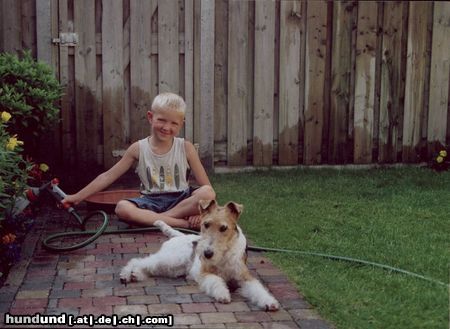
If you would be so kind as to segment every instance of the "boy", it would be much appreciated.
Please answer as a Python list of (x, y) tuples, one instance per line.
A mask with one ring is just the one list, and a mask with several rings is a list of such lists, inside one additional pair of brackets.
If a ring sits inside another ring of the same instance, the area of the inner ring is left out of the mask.
[[(137, 161), (138, 163), (136, 170), (141, 181), (141, 197), (119, 201), (115, 210), (118, 217), (124, 221), (134, 224), (150, 226), (159, 219), (174, 227), (193, 228), (198, 228), (199, 222), (198, 200), (210, 200), (215, 199), (215, 194), (205, 170), (201, 163), (197, 152), (192, 143), (176, 137), (183, 126), (186, 104), (180, 96), (172, 93), (163, 93), (155, 97), (150, 110), (146, 114), (151, 127), (151, 135), (132, 144), (126, 151), (122, 158), (112, 168), (96, 177), (92, 182), (75, 194), (67, 196), (62, 202), (77, 204), (93, 194), (105, 189), (122, 175)], [(187, 180), (187, 170), (191, 169), (200, 187), (195, 189), (189, 186)]]

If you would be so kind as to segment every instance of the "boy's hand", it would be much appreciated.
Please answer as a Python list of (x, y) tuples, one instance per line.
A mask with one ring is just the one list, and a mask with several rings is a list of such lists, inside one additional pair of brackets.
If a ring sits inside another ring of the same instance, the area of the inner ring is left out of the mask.
[(66, 196), (62, 201), (61, 199), (61, 203), (65, 204), (76, 205), (83, 201), (82, 199), (78, 198), (76, 194), (72, 195), (66, 195)]
[(189, 223), (189, 228), (197, 230), (200, 230), (201, 218), (201, 216), (200, 215), (197, 215), (193, 216), (189, 216), (187, 219)]

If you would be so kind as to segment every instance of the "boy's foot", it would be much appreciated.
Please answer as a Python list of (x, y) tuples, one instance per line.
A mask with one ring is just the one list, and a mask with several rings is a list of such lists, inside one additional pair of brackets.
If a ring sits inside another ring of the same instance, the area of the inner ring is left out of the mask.
[(200, 230), (201, 217), (200, 215), (196, 215), (194, 216), (189, 216), (187, 219), (189, 223), (189, 228), (195, 230)]

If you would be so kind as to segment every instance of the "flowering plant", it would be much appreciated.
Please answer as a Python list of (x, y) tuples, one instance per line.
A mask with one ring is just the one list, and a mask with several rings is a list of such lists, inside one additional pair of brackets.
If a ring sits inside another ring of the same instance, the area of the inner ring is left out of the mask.
[(14, 213), (14, 208), (18, 200), (23, 200), (27, 188), (30, 182), (34, 184), (41, 184), (45, 174), (49, 169), (46, 164), (33, 164), (30, 159), (24, 159), (21, 153), (22, 149), (23, 143), (16, 134), (12, 135), (6, 130), (9, 120), (13, 117), (9, 112), (5, 111), (0, 113), (0, 279), (9, 268), (13, 264), (19, 259), (20, 255), (21, 243), (33, 222), (33, 212), (29, 206), (19, 213)]
[(436, 154), (434, 154), (432, 159), (431, 162), (431, 166), (434, 170), (441, 171), (448, 170), (450, 163), (449, 152), (448, 152), (446, 147), (442, 146), (441, 146)]

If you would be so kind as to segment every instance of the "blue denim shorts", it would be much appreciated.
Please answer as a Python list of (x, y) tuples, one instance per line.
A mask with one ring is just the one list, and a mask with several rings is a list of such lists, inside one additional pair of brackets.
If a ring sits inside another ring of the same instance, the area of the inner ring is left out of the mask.
[(193, 187), (190, 187), (182, 191), (176, 192), (167, 192), (155, 194), (142, 194), (140, 197), (125, 199), (135, 204), (138, 208), (143, 209), (147, 209), (153, 211), (157, 213), (161, 213), (169, 210), (174, 207), (183, 200), (190, 197), (191, 195), (197, 188)]

